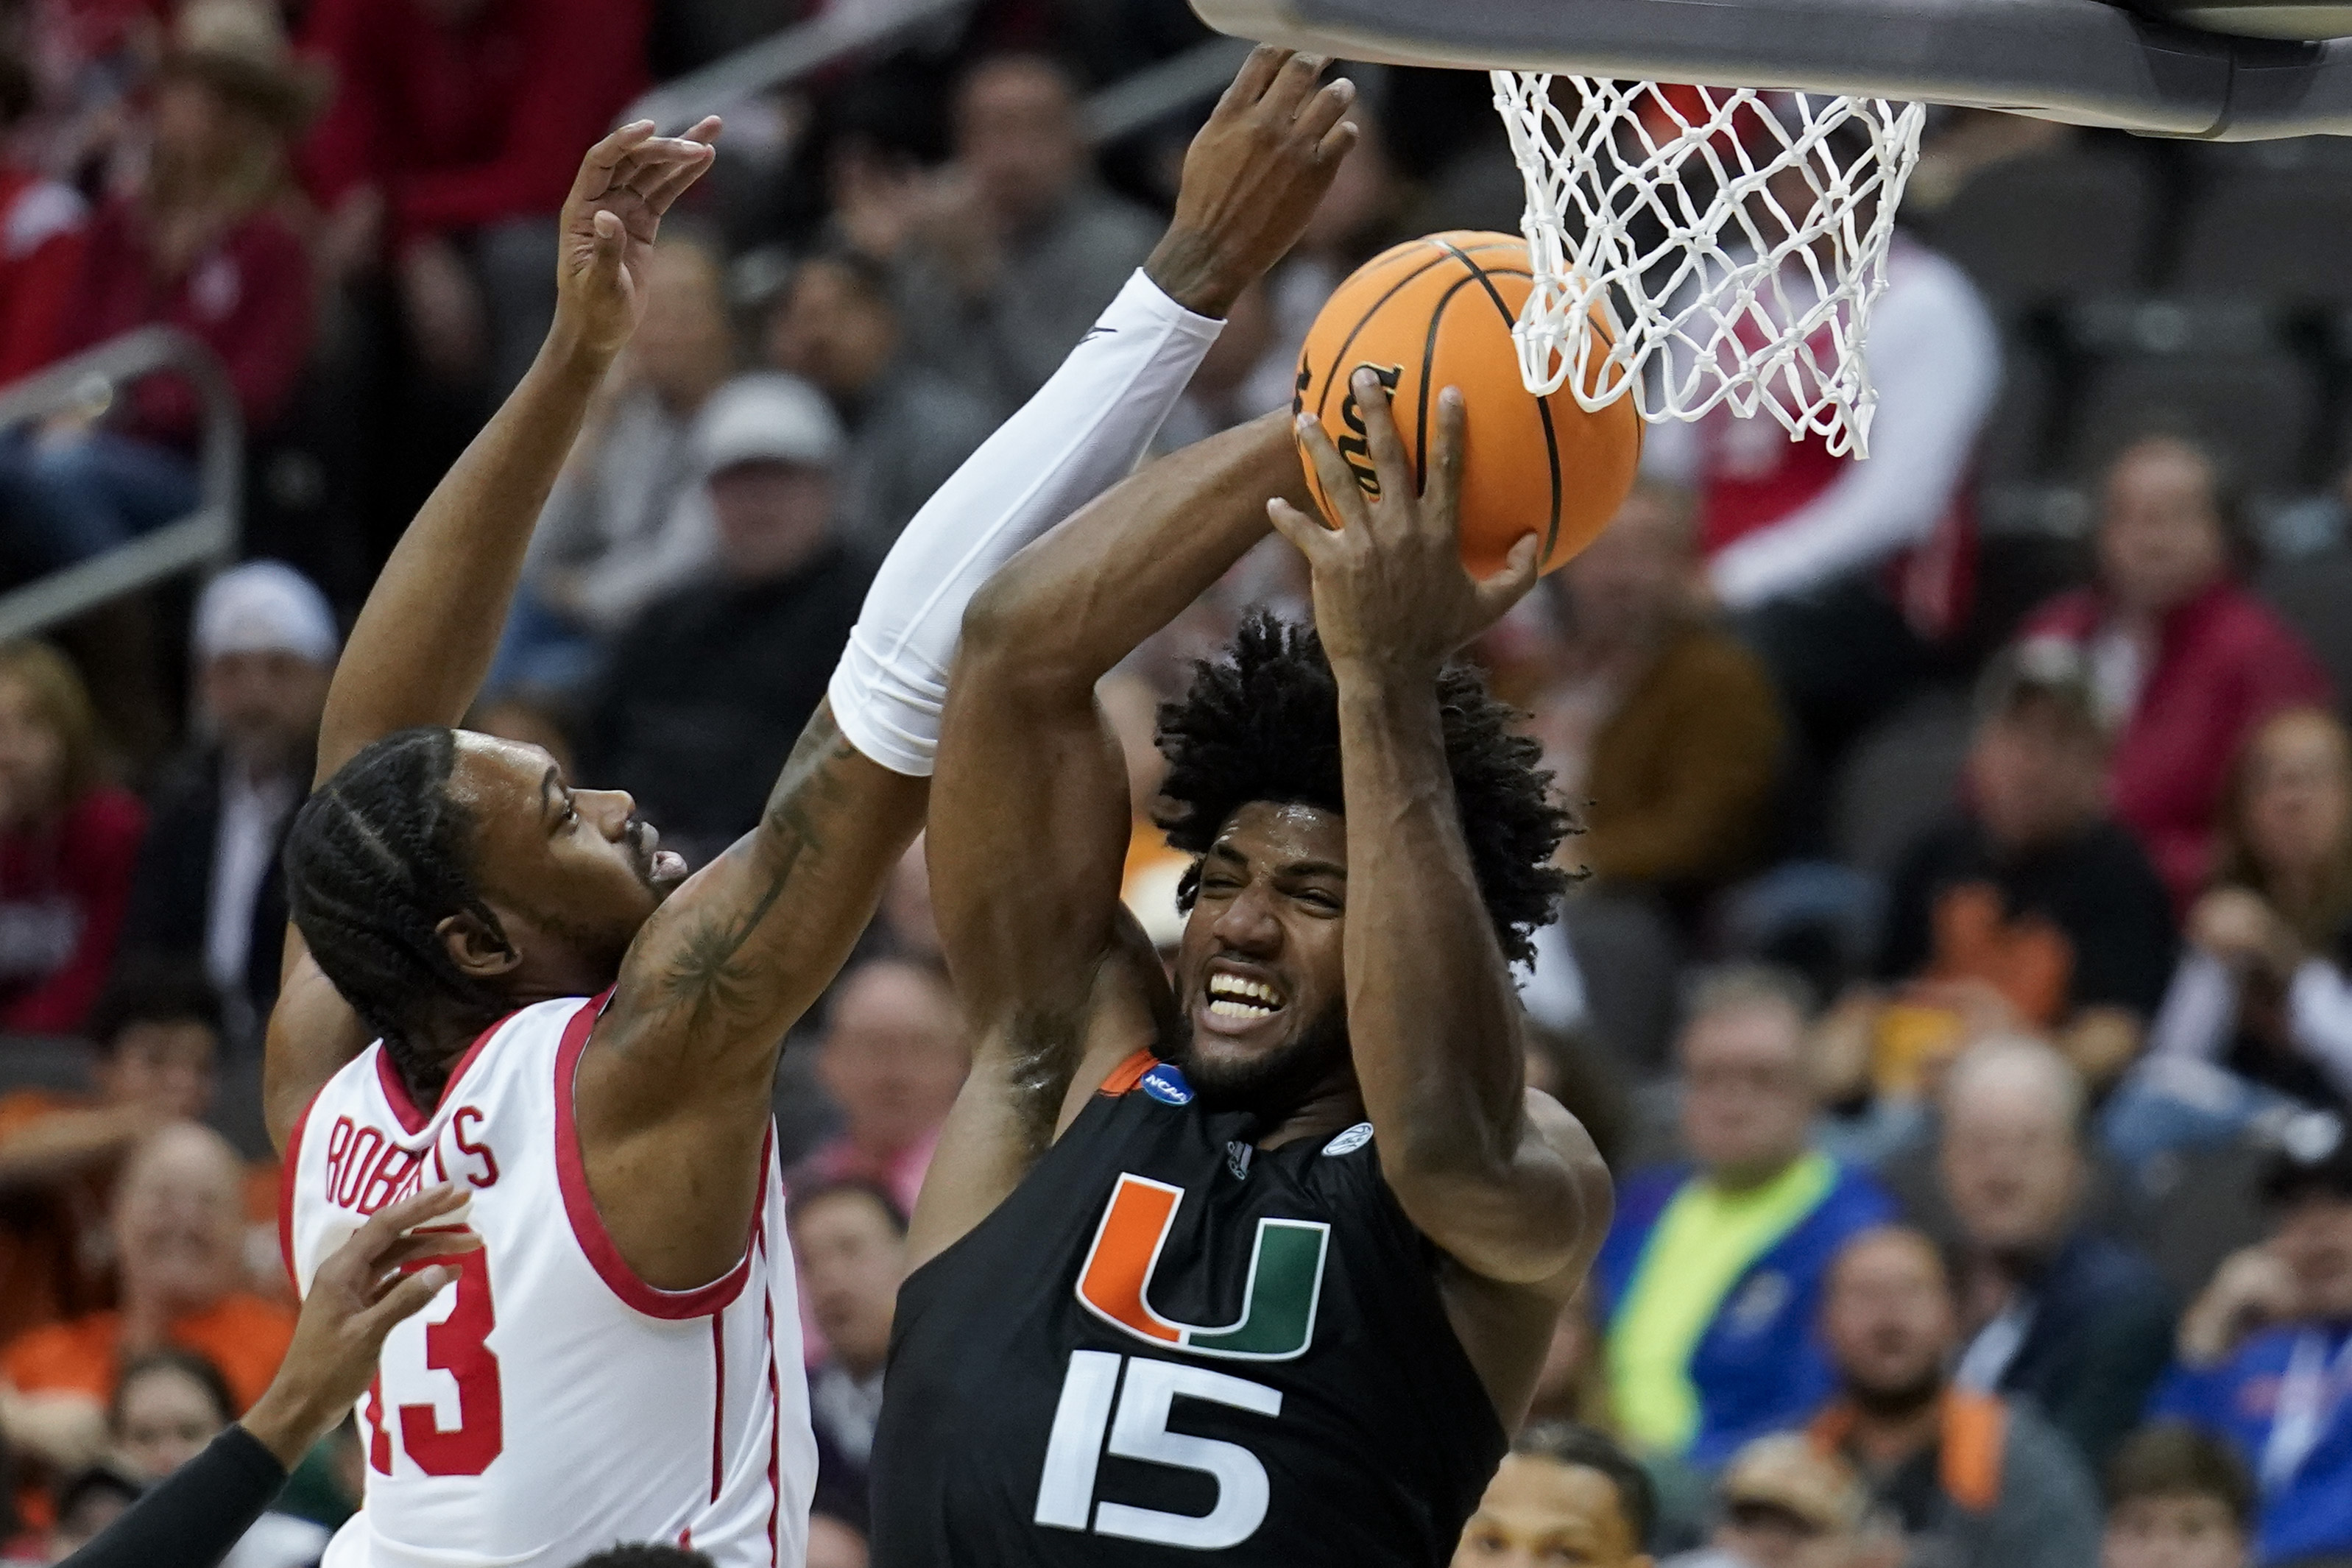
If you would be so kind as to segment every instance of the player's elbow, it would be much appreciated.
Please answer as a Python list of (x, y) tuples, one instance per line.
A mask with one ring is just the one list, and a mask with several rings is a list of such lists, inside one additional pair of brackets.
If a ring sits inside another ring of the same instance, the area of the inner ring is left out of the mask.
[(1075, 645), (1070, 630), (1074, 607), (1019, 556), (975, 594), (963, 616), (959, 669), (985, 680), (1004, 695), (1050, 702), (1070, 692), (1088, 693), (1101, 674)]
[(1520, 1169), (1495, 1173), (1387, 1171), (1390, 1184), (1409, 1218), (1429, 1239), (1475, 1276), (1505, 1285), (1538, 1285), (1580, 1266), (1591, 1256), (1612, 1220), (1612, 1189), (1606, 1169), (1595, 1155), (1536, 1174)]

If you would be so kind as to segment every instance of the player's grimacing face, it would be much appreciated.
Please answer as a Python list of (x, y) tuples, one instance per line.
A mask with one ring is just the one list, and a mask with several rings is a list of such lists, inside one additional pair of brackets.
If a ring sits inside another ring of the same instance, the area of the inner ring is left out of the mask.
[(523, 956), (541, 975), (586, 994), (608, 984), (636, 931), (688, 872), (681, 856), (658, 848), (658, 833), (635, 814), (635, 802), (625, 792), (576, 789), (542, 749), (462, 731), (449, 787), (473, 816), (473, 867), (478, 889)]
[(1179, 949), (1175, 981), (1191, 1042), (1183, 1064), (1196, 1089), (1213, 1096), (1220, 1080), (1244, 1083), (1262, 1078), (1273, 1060), (1320, 1037), (1317, 1027), (1345, 1017), (1342, 954), (1347, 892), (1345, 823), (1338, 814), (1296, 804), (1252, 803), (1233, 814), (1201, 864), (1197, 896)]

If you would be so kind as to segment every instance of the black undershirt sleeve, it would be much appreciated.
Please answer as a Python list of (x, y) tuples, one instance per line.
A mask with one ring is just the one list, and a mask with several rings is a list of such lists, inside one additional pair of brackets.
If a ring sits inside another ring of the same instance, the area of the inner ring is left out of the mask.
[(280, 1491), (288, 1474), (276, 1457), (241, 1426), (233, 1424), (197, 1456), (155, 1487), (91, 1542), (65, 1559), (59, 1568), (215, 1568)]

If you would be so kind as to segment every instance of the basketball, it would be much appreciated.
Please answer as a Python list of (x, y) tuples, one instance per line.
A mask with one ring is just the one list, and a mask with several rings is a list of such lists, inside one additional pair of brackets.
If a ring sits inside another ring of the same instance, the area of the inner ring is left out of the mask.
[[(1347, 279), (1324, 306), (1305, 341), (1297, 371), (1296, 409), (1317, 416), (1369, 495), (1377, 486), (1361, 416), (1347, 384), (1357, 366), (1372, 366), (1389, 390), (1398, 426), (1418, 473), (1425, 475), (1428, 447), (1435, 434), (1435, 397), (1448, 384), (1461, 389), (1466, 414), (1460, 516), (1462, 552), (1468, 569), (1481, 578), (1500, 569), (1513, 542), (1532, 530), (1542, 539), (1541, 571), (1554, 571), (1583, 549), (1613, 515), (1635, 479), (1643, 428), (1633, 397), (1622, 397), (1595, 414), (1584, 412), (1568, 388), (1539, 399), (1524, 389), (1512, 329), (1533, 283), (1527, 242), (1518, 236), (1457, 230), (1406, 242), (1371, 259)], [(1310, 460), (1307, 480), (1327, 523), (1338, 521)]]

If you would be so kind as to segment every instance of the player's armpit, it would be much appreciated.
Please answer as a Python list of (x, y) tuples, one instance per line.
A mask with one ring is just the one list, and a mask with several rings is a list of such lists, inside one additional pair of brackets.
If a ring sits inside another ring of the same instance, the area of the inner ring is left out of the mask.
[(1074, 998), (1010, 1016), (996, 1029), (974, 1041), (974, 1063), (940, 1139), (933, 1159), (908, 1231), (908, 1268), (917, 1268), (960, 1239), (1007, 1197), (1123, 1062), (1140, 1050), (1149, 1049), (1172, 1027), (1172, 1003), (1157, 954), (1139, 925), (1121, 908), (1115, 917), (1112, 948), (1097, 956), (1090, 973), (1081, 972)]
[(268, 1022), (265, 1040), (264, 1109), (266, 1124), (274, 1147), (282, 1154), (295, 1124), (321, 1087), (372, 1043), (371, 1032), (312, 958), (298, 930), (287, 927), (279, 994)]

